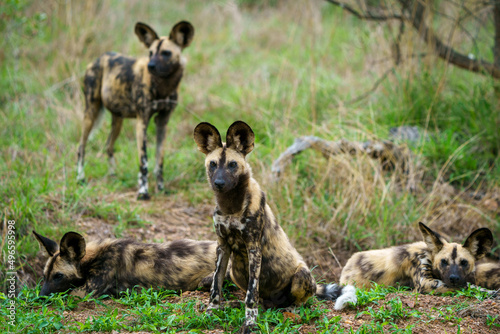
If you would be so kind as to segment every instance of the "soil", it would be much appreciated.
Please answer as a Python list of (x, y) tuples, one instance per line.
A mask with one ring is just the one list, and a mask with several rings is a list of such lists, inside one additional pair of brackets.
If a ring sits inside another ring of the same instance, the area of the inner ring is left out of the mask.
[[(486, 325), (487, 316), (498, 317), (495, 323), (500, 325), (500, 299), (489, 299), (481, 302), (473, 298), (425, 295), (415, 295), (409, 292), (388, 295), (385, 299), (356, 308), (351, 307), (341, 311), (335, 311), (331, 302), (322, 303), (312, 307), (326, 308), (332, 310), (326, 314), (328, 318), (340, 316), (342, 326), (355, 331), (365, 323), (369, 323), (373, 320), (370, 315), (362, 312), (372, 309), (376, 310), (389, 307), (386, 303), (392, 299), (399, 297), (405, 309), (418, 311), (423, 314), (419, 321), (414, 317), (403, 317), (395, 323), (400, 329), (416, 323), (412, 333), (454, 333), (459, 331), (469, 333), (500, 333), (500, 327)], [(195, 207), (188, 205), (182, 200), (167, 196), (156, 195), (149, 201), (135, 201), (136, 193), (131, 191), (109, 199), (110, 202), (122, 201), (124, 205), (134, 204), (143, 208), (147, 214), (141, 214), (141, 221), (151, 222), (145, 224), (138, 221), (130, 221), (121, 233), (123, 237), (129, 237), (146, 242), (156, 242), (187, 238), (199, 240), (205, 239), (214, 240), (212, 220), (213, 203), (204, 203)], [(316, 266), (313, 272), (317, 278), (326, 282), (337, 282), (342, 266), (350, 255), (340, 250), (329, 250), (325, 249), (304, 255), (310, 267)], [(97, 238), (114, 237), (115, 225), (97, 218), (81, 216), (75, 217), (78, 232), (84, 234), (88, 238)], [(68, 322), (78, 321), (83, 322), (89, 317), (100, 314), (104, 306), (90, 302), (81, 302), (76, 310), (64, 311)], [(41, 252), (31, 262), (31, 270), (21, 278), (24, 282), (33, 282), (43, 276), (42, 272), (46, 259)], [(195, 299), (201, 308), (208, 305), (209, 293), (200, 291), (188, 291), (177, 297), (173, 297), (169, 302), (183, 301)], [(448, 314), (445, 307), (459, 303), (465, 304), (464, 308), (457, 314)], [(304, 323), (300, 328), (299, 333), (316, 333), (314, 322)], [(284, 311), (284, 317), (299, 323), (301, 318), (292, 309)], [(237, 307), (244, 299), (244, 295), (240, 290), (233, 293), (238, 300), (228, 302)], [(125, 307), (111, 300), (105, 300), (104, 307), (122, 308)], [(224, 333), (220, 330), (203, 331), (207, 333)], [(383, 329), (390, 331), (390, 325), (385, 325)]]

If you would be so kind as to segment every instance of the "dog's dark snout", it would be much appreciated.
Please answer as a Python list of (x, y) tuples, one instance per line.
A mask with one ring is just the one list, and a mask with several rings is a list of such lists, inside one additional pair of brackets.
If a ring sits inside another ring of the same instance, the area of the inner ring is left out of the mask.
[(225, 184), (225, 181), (222, 179), (216, 179), (214, 182), (215, 187), (219, 190), (223, 188)]
[(148, 70), (154, 70), (156, 66), (156, 63), (152, 61), (151, 60), (148, 64)]
[(451, 283), (455, 285), (460, 281), (460, 277), (458, 275), (452, 274), (449, 278)]

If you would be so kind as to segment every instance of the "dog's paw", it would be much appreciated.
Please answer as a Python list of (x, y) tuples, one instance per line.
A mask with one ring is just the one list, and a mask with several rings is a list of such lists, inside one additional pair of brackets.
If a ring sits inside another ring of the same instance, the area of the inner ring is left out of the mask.
[(149, 193), (139, 193), (137, 199), (140, 200), (150, 200), (150, 196)]
[(260, 333), (259, 327), (254, 323), (252, 324), (244, 324), (240, 329), (238, 332), (242, 334), (259, 333)]
[(163, 192), (165, 189), (164, 183), (162, 182), (158, 182), (157, 185), (157, 189), (159, 192)]
[(214, 310), (219, 309), (220, 307), (220, 305), (213, 304), (209, 304), (208, 308), (207, 306), (206, 314), (208, 315), (212, 315)]

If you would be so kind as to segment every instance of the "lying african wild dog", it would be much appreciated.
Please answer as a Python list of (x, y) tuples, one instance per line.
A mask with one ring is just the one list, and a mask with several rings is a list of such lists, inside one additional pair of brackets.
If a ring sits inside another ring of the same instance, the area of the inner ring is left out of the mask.
[(52, 293), (69, 291), (73, 294), (82, 296), (93, 292), (94, 298), (105, 294), (116, 296), (121, 292), (135, 286), (156, 288), (161, 287), (173, 290), (193, 290), (199, 287), (210, 287), (215, 267), (216, 251), (217, 243), (209, 241), (195, 241), (186, 239), (158, 244), (140, 243), (130, 239), (108, 239), (86, 243), (83, 237), (75, 232), (68, 232), (62, 238), (59, 245), (54, 241), (33, 232), (41, 247), (46, 250), (50, 257), (46, 263), (44, 271), (44, 282), (40, 295), (46, 296)]
[(264, 301), (264, 305), (273, 307), (286, 307), (293, 304), (301, 305), (314, 295), (324, 299), (336, 300), (335, 309), (342, 309), (347, 302), (356, 302), (355, 290), (353, 286), (341, 287), (335, 284), (318, 285), (303, 259), (292, 245), (281, 227), (276, 220), (257, 181), (252, 176), (251, 168), (244, 158), (254, 148), (254, 132), (245, 122), (237, 121), (230, 126), (227, 132), (226, 143), (222, 143), (220, 134), (214, 126), (204, 122), (199, 124), (194, 131), (194, 139), (200, 151), (206, 155), (205, 163), (208, 180), (215, 195), (216, 203), (213, 219), (218, 238), (217, 257), (217, 264), (212, 284), (209, 310), (220, 306), (222, 281), (227, 269), (228, 263), (231, 256), (230, 277), (239, 288), (246, 291), (246, 319), (244, 327), (248, 331), (255, 323), (258, 311), (257, 304), (260, 296)]
[(146, 131), (150, 118), (156, 113), (156, 163), (154, 171), (157, 181), (157, 187), (161, 192), (164, 188), (163, 169), (164, 145), (168, 120), (177, 103), (177, 90), (182, 77), (186, 61), (181, 54), (182, 50), (191, 44), (194, 34), (194, 28), (189, 22), (181, 21), (173, 27), (168, 37), (159, 37), (153, 29), (144, 23), (136, 23), (135, 32), (139, 39), (149, 50), (149, 57), (132, 58), (116, 53), (106, 53), (87, 67), (84, 80), (84, 90), (86, 107), (84, 112), (83, 129), (78, 151), (77, 182), (85, 182), (84, 166), (85, 146), (92, 129), (104, 112), (103, 106), (111, 112), (112, 118), (111, 132), (107, 140), (106, 147), (110, 168), (110, 174), (114, 175), (116, 166), (114, 158), (114, 144), (120, 132), (124, 118), (136, 118), (136, 134), (140, 166), (138, 199), (149, 199), (147, 178), (148, 172), (146, 141)]
[(477, 229), (467, 238), (463, 245), (455, 243), (449, 243), (441, 236), (422, 223), (418, 224), (424, 240), (425, 241), (378, 250), (372, 250), (355, 253), (347, 262), (341, 274), (340, 284), (355, 284), (359, 287), (363, 286), (367, 287), (373, 282), (380, 284), (391, 286), (399, 285), (411, 287), (422, 293), (428, 293), (433, 290), (439, 293), (455, 290), (465, 287), (469, 282), (488, 289), (500, 289), (500, 265), (485, 263), (476, 265), (476, 261), (482, 258), (490, 251), (493, 241), (492, 232), (486, 228)]

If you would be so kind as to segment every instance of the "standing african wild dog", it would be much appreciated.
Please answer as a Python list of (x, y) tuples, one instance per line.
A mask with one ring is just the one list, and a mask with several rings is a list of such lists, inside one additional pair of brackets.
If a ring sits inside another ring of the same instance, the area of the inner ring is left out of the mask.
[(476, 265), (476, 261), (482, 258), (491, 249), (493, 238), (491, 231), (486, 228), (477, 229), (467, 238), (463, 245), (455, 243), (449, 243), (441, 236), (420, 222), (419, 227), (425, 241), (378, 250), (372, 250), (355, 253), (347, 262), (341, 274), (340, 283), (344, 284), (348, 283), (363, 286), (369, 286), (371, 282), (391, 286), (399, 285), (411, 287), (422, 293), (428, 293), (433, 290), (440, 293), (462, 288), (469, 282), (490, 289), (500, 289), (500, 266), (485, 263)]
[(149, 57), (131, 58), (117, 53), (106, 53), (87, 67), (84, 80), (85, 108), (82, 134), (78, 151), (77, 181), (85, 182), (84, 166), (85, 146), (92, 129), (104, 112), (103, 106), (111, 112), (112, 118), (111, 132), (107, 140), (106, 149), (109, 161), (111, 175), (115, 174), (114, 144), (120, 132), (124, 118), (136, 118), (136, 134), (140, 166), (138, 199), (149, 199), (147, 178), (148, 172), (146, 141), (146, 131), (150, 118), (156, 113), (156, 163), (154, 171), (157, 181), (157, 187), (160, 191), (164, 189), (163, 174), (163, 165), (164, 147), (167, 123), (171, 114), (177, 103), (177, 89), (182, 77), (186, 61), (181, 54), (182, 50), (191, 44), (194, 34), (194, 28), (189, 22), (181, 21), (173, 27), (168, 37), (159, 37), (153, 29), (144, 23), (136, 23), (135, 32), (139, 39), (149, 50)]
[(158, 244), (140, 243), (130, 239), (108, 239), (86, 243), (84, 239), (80, 234), (73, 232), (66, 233), (62, 238), (59, 245), (54, 241), (33, 232), (41, 247), (47, 251), (49, 257), (44, 270), (44, 283), (40, 295), (44, 296), (57, 292), (64, 292), (71, 289), (73, 294), (84, 296), (92, 292), (95, 297), (106, 294), (115, 296), (129, 288), (136, 286), (148, 288), (162, 287), (173, 290), (193, 290), (201, 286), (205, 287), (210, 286), (215, 266), (217, 242), (213, 241), (195, 241), (186, 239)]
[(194, 138), (199, 150), (206, 155), (205, 165), (209, 182), (215, 195), (216, 203), (213, 219), (218, 238), (217, 263), (211, 290), (209, 310), (218, 307), (221, 302), (222, 280), (227, 270), (228, 262), (231, 256), (230, 277), (238, 287), (246, 291), (246, 317), (244, 329), (248, 330), (255, 325), (258, 310), (257, 305), (260, 296), (266, 306), (285, 307), (292, 305), (301, 305), (314, 295), (325, 299), (336, 300), (335, 309), (342, 309), (347, 302), (356, 302), (354, 286), (342, 287), (335, 284), (318, 285), (303, 259), (292, 245), (281, 227), (276, 220), (257, 181), (252, 176), (251, 168), (244, 158), (254, 148), (254, 132), (245, 122), (237, 121), (230, 126), (227, 132), (226, 143), (222, 143), (220, 134), (214, 126), (208, 123), (201, 123), (194, 129)]

